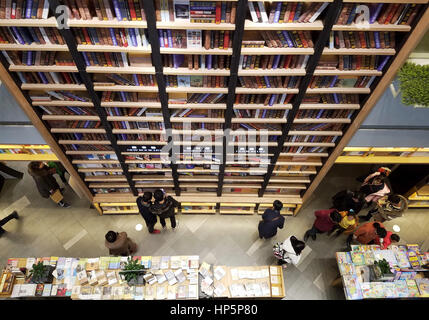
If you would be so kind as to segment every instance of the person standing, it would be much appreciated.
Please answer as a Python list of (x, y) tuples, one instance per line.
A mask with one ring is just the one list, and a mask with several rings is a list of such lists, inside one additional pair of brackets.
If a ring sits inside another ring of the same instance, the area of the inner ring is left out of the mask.
[(383, 238), (381, 238), (377, 237), (374, 242), (376, 243), (374, 244), (380, 245), (382, 250), (386, 249), (393, 243), (398, 243), (400, 240), (400, 236), (391, 232), (392, 231), (387, 231), (386, 236)]
[(149, 209), (149, 208), (152, 203), (152, 192), (144, 192), (143, 196), (138, 197), (136, 201), (139, 209), (139, 212), (143, 218), (144, 219), (149, 231), (149, 233), (159, 234), (161, 230), (154, 229), (154, 227), (157, 222), (157, 218)]
[(369, 222), (360, 226), (353, 234), (349, 235), (346, 242), (348, 251), (352, 248), (350, 246), (353, 240), (357, 241), (361, 244), (374, 244), (377, 237), (382, 238), (386, 238), (387, 232), (383, 224), (376, 222)]
[(166, 229), (166, 224), (165, 219), (169, 218), (170, 219), (172, 230), (176, 230), (177, 223), (175, 217), (175, 212), (174, 208), (179, 206), (179, 202), (170, 196), (166, 196), (162, 190), (159, 189), (154, 192), (154, 196), (155, 202), (148, 208), (151, 212), (159, 217), (162, 228)]
[(66, 208), (70, 207), (69, 203), (64, 202), (60, 187), (55, 179), (52, 174), (52, 170), (42, 162), (37, 161), (33, 161), (28, 164), (28, 172), (35, 182), (38, 190), (40, 194), (43, 198), (50, 198), (61, 207)]
[(355, 213), (352, 208), (348, 211), (339, 212), (343, 217), (341, 221), (336, 225), (333, 228), (328, 234), (330, 235), (333, 231), (337, 230), (335, 237), (337, 237), (347, 230), (352, 230), (356, 227), (357, 223), (357, 218)]
[(112, 231), (108, 231), (105, 236), (105, 245), (109, 250), (109, 254), (112, 255), (128, 256), (134, 254), (137, 250), (137, 246), (132, 240), (128, 238), (126, 232), (120, 232), (120, 233)]
[(344, 190), (339, 192), (332, 197), (333, 208), (337, 209), (340, 212), (344, 211), (348, 211), (351, 209), (357, 214), (359, 213), (365, 203), (365, 197), (363, 193), (358, 191)]
[(318, 210), (314, 212), (316, 219), (311, 229), (307, 230), (304, 236), (305, 243), (311, 235), (313, 240), (316, 240), (316, 233), (323, 233), (331, 231), (335, 225), (339, 223), (342, 219), (341, 214), (335, 209), (329, 209), (327, 210)]
[(380, 201), (378, 201), (375, 208), (369, 211), (366, 216), (359, 216), (360, 220), (368, 221), (374, 216), (374, 221), (384, 222), (387, 220), (391, 220), (398, 217), (401, 217), (408, 208), (408, 202), (406, 198), (400, 195), (395, 194), (389, 195), (385, 203), (380, 205)]
[(9, 221), (12, 219), (17, 219), (18, 221), (19, 217), (17, 211), (13, 211), (13, 212), (4, 218), (0, 220), (0, 237), (7, 231), (2, 228), (3, 224), (4, 225)]
[(299, 240), (294, 236), (290, 236), (281, 244), (276, 244), (273, 249), (274, 249), (275, 255), (278, 259), (278, 264), (285, 268), (286, 268), (288, 263), (291, 263), (296, 266), (299, 262), (301, 257), (301, 253), (305, 247), (305, 243)]
[(54, 173), (58, 174), (60, 178), (64, 184), (68, 184), (68, 182), (66, 178), (65, 177), (65, 173), (67, 172), (65, 168), (60, 161), (49, 161), (47, 164), (49, 168), (55, 169), (55, 171)]
[(259, 236), (261, 239), (263, 238), (267, 239), (275, 236), (277, 232), (277, 228), (283, 229), (285, 218), (279, 213), (283, 206), (282, 202), (278, 200), (275, 200), (272, 208), (266, 209), (262, 217), (262, 221), (260, 221), (258, 226)]

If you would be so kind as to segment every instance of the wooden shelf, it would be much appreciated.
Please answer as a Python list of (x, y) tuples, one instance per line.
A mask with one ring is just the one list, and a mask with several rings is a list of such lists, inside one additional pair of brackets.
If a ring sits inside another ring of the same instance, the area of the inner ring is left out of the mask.
[(128, 85), (130, 86), (124, 85), (118, 85), (104, 86), (94, 84), (94, 90), (97, 91), (113, 91), (118, 92), (116, 91), (136, 92), (158, 92), (158, 86), (134, 86)]
[(59, 140), (58, 144), (79, 144), (92, 145), (90, 144), (99, 145), (109, 145), (111, 144), (110, 140)]
[(74, 151), (68, 150), (67, 149), (66, 154), (71, 155), (84, 155), (101, 154), (115, 154), (115, 152), (113, 151), (103, 151), (99, 150), (87, 151)]
[(283, 55), (310, 55), (314, 54), (314, 49), (312, 48), (271, 48), (265, 47), (263, 48), (242, 48), (241, 50), (241, 54), (244, 55), (274, 55), (278, 54)]
[(287, 69), (282, 68), (278, 68), (276, 69), (239, 69), (238, 72), (238, 76), (268, 76), (273, 73), (277, 76), (305, 76), (306, 72), (306, 70), (301, 68)]
[(81, 27), (104, 28), (147, 28), (147, 21), (120, 21), (116, 18), (113, 18), (113, 20), (98, 20), (98, 18), (93, 18), (92, 20), (76, 19), (69, 19), (67, 22), (69, 27)]
[(275, 147), (279, 146), (277, 142), (230, 142), (229, 141), (228, 146), (257, 146), (262, 145), (270, 147), (270, 146)]
[(295, 189), (304, 190), (308, 188), (305, 185), (301, 184), (283, 185), (272, 184), (271, 181), (270, 182), (267, 186), (267, 189)]
[(342, 131), (319, 131), (315, 130), (311, 131), (290, 130), (288, 134), (291, 135), (304, 135), (323, 136), (332, 136), (330, 135), (336, 136), (340, 136), (343, 134)]
[(10, 65), (8, 70), (15, 72), (78, 72), (78, 70), (76, 66), (72, 66), (52, 65), (29, 65), (31, 66), (23, 65)]
[[(365, 3), (407, 3), (420, 4), (424, 4), (428, 3), (428, 0), (384, 0), (386, 1), (380, 0), (363, 0), (358, 2)], [(353, 0), (343, 0), (343, 2), (347, 3), (351, 2), (355, 3), (357, 1)], [(254, 0), (250, 0), (252, 1)], [(273, 0), (275, 1), (277, 0)]]
[(396, 53), (395, 49), (388, 49), (364, 48), (346, 49), (348, 48), (338, 49), (333, 49), (325, 48), (323, 51), (323, 55), (395, 55)]
[(101, 129), (83, 128), (51, 128), (51, 132), (54, 133), (106, 133), (105, 129)]
[(218, 88), (198, 87), (167, 87), (166, 90), (167, 93), (222, 93), (227, 94), (228, 92), (228, 88)]
[(73, 101), (61, 100), (54, 100), (50, 101), (32, 101), (32, 105), (35, 106), (70, 106), (89, 107), (94, 107), (92, 102)]
[(199, 49), (191, 48), (193, 49), (183, 48), (165, 48), (161, 47), (160, 49), (160, 53), (163, 54), (185, 54), (206, 55), (232, 55), (232, 48), (224, 49), (207, 49), (203, 48)]
[(356, 110), (360, 109), (360, 105), (358, 104), (326, 104), (318, 103), (316, 104), (301, 104), (299, 108), (303, 110), (310, 109), (352, 109)]
[(330, 70), (316, 69), (314, 73), (314, 76), (332, 76), (336, 75), (343, 76), (380, 76), (382, 75), (382, 71), (366, 69), (354, 70), (338, 70), (340, 69)]
[(195, 29), (204, 30), (235, 30), (235, 24), (227, 23), (218, 23), (220, 24), (212, 23), (194, 23), (185, 21), (163, 22), (157, 21), (156, 24), (157, 29), (182, 29), (186, 30), (190, 29), (191, 30)]
[(151, 48), (150, 46), (146, 47), (135, 47), (131, 46), (125, 47), (105, 45), (77, 45), (77, 50), (81, 52), (122, 52), (131, 53), (150, 54), (151, 52)]
[(254, 22), (250, 20), (246, 19), (245, 22), (244, 30), (257, 30), (255, 31), (264, 30), (319, 30), (317, 31), (323, 30), (323, 25), (322, 21), (318, 20), (312, 23), (264, 23)]
[(312, 181), (307, 177), (298, 176), (294, 177), (271, 177), (269, 183), (309, 183)]
[(163, 70), (164, 75), (193, 75), (214, 76), (230, 76), (230, 70), (224, 69), (198, 69), (198, 70), (186, 68), (183, 67), (179, 68), (164, 67)]
[(83, 120), (96, 121), (100, 121), (100, 120), (99, 116), (79, 115), (42, 115), (42, 119), (45, 120), (57, 120), (72, 121)]
[(407, 157), (401, 156), (379, 156), (371, 154), (366, 156), (339, 156), (335, 161), (335, 163), (365, 163), (372, 164), (376, 163), (391, 164), (429, 164), (429, 157), (419, 156), (411, 156)]
[(334, 25), (332, 29), (334, 31), (390, 31), (407, 32), (411, 30), (411, 26), (407, 25), (384, 24), (380, 24), (376, 22), (372, 24), (359, 24), (353, 23), (349, 25)]
[(134, 209), (132, 210), (111, 210), (103, 211), (103, 215), (110, 214), (138, 214), (139, 212), (139, 210), (138, 209)]
[(146, 117), (128, 116), (107, 116), (107, 120), (110, 121), (127, 121), (146, 122), (163, 122), (163, 117)]
[(234, 116), (231, 120), (232, 123), (286, 123), (288, 119), (284, 118), (234, 118)]
[(102, 167), (98, 168), (78, 168), (78, 172), (84, 172), (82, 173), (89, 172), (122, 172), (122, 169), (120, 168), (105, 168)]
[(191, 103), (189, 104), (169, 104), (168, 107), (170, 109), (184, 109), (188, 108), (195, 109), (201, 109), (224, 110), (226, 109), (226, 105), (225, 103), (213, 104), (207, 104), (201, 103), (203, 104), (195, 103)]
[(89, 73), (106, 73), (127, 74), (155, 74), (155, 68), (153, 67), (111, 67), (91, 66), (87, 66), (85, 70)]
[(290, 94), (297, 94), (299, 91), (299, 89), (281, 88), (252, 88), (236, 87), (236, 94), (285, 94), (283, 93)]
[(149, 141), (131, 140), (118, 140), (117, 143), (119, 145), (167, 145), (167, 142), (157, 141)]
[(125, 181), (123, 182), (127, 181), (126, 177), (122, 175), (101, 175), (99, 176), (86, 176), (84, 180), (88, 182), (101, 181), (110, 182), (115, 181), (113, 182)]
[(101, 102), (101, 106), (104, 107), (112, 107), (131, 108), (137, 108), (141, 107), (154, 108), (161, 108), (161, 103), (159, 102), (124, 102), (114, 101), (112, 102)]
[(198, 176), (192, 176), (180, 175), (178, 178), (179, 182), (184, 181), (218, 181), (218, 176), (209, 176), (211, 175), (205, 176), (202, 175)]
[(0, 161), (58, 161), (58, 159), (55, 154), (51, 153), (52, 154), (0, 154)]
[(159, 183), (136, 183), (135, 186), (137, 188), (170, 188), (174, 188), (174, 183), (161, 183), (157, 182)]
[(158, 130), (140, 129), (112, 129), (112, 133), (115, 134), (165, 134), (165, 131), (163, 130)]
[(234, 104), (233, 107), (233, 109), (250, 109), (248, 110), (261, 109), (280, 110), (288, 110), (292, 109), (292, 104), (273, 104), (272, 106), (257, 104)]
[(294, 119), (293, 123), (351, 123), (351, 119), (345, 118), (321, 118), (317, 119), (311, 118), (301, 118), (299, 119)]
[(33, 43), (29, 45), (27, 44), (22, 45), (20, 44), (7, 44), (1, 43), (0, 46), (0, 50), (13, 51), (65, 51), (69, 51), (67, 45), (49, 44), (41, 45), (43, 44), (37, 44)]
[(127, 170), (130, 172), (171, 172), (171, 169), (169, 168), (162, 168), (160, 169), (156, 168), (152, 169), (142, 168), (131, 168)]
[(74, 91), (85, 91), (87, 90), (84, 84), (39, 84), (25, 83), (21, 85), (21, 89), (24, 90), (34, 90), (53, 91), (57, 90)]
[(366, 88), (344, 87), (334, 87), (330, 88), (307, 88), (306, 94), (327, 94), (331, 93), (348, 94), (367, 94), (371, 93), (371, 89), (370, 88)]
[(183, 117), (172, 117), (171, 116), (170, 121), (174, 123), (189, 122), (195, 122), (214, 123), (224, 123), (225, 119), (223, 118), (201, 118)]
[(0, 26), (7, 27), (53, 27), (57, 28), (57, 22), (55, 18), (56, 17), (51, 17), (47, 19), (0, 19)]
[(284, 146), (300, 146), (317, 147), (334, 147), (335, 145), (335, 143), (323, 142), (286, 142), (285, 141)]

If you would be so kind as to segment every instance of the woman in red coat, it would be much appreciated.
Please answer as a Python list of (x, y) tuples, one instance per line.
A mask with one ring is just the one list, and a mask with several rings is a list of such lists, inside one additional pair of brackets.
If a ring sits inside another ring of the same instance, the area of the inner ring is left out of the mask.
[(350, 247), (352, 240), (356, 240), (361, 244), (374, 244), (378, 237), (383, 238), (387, 236), (387, 232), (382, 223), (376, 222), (370, 222), (362, 225), (352, 234), (347, 238), (347, 247), (349, 251), (351, 247)]

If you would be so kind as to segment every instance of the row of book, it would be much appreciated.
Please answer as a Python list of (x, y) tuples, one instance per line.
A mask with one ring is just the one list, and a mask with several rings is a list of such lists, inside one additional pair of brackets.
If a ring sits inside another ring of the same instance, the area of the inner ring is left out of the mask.
[(231, 56), (219, 55), (188, 55), (170, 54), (162, 55), (163, 66), (173, 68), (186, 67), (191, 70), (207, 69), (208, 70), (214, 69), (229, 70), (231, 62)]
[(112, 147), (109, 145), (65, 145), (63, 146), (66, 151), (113, 151), (113, 147)]
[(94, 193), (99, 194), (103, 194), (120, 193), (130, 193), (131, 191), (131, 189), (129, 188), (90, 188), (92, 189)]
[(46, 95), (30, 94), (30, 98), (34, 101), (51, 101), (55, 100), (70, 101), (75, 101), (88, 102), (89, 98), (76, 95), (75, 93), (72, 93), (68, 91), (64, 91), (60, 90), (61, 91), (46, 91)]
[(295, 119), (311, 118), (315, 119), (326, 118), (348, 118), (350, 119), (354, 112), (354, 110), (340, 109), (333, 110), (331, 109), (312, 109), (310, 110), (298, 110)]
[[(130, 75), (114, 74), (105, 74), (106, 78), (107, 78), (112, 81), (113, 81), (113, 84), (129, 86), (155, 86), (157, 85), (155, 76), (150, 74), (134, 74)], [(108, 87), (108, 83), (109, 82), (105, 83), (101, 82)], [(94, 82), (94, 85), (96, 85), (100, 82)]]
[(165, 142), (166, 140), (164, 135), (148, 134), (118, 134), (117, 136), (120, 138), (119, 141), (154, 141)]
[(297, 146), (291, 147), (284, 147), (282, 151), (282, 152), (287, 153), (296, 153), (296, 156), (300, 156), (300, 154), (305, 153), (327, 153), (328, 151), (326, 147), (313, 147)]
[(155, 1), (156, 16), (156, 20), (164, 22), (185, 21), (193, 23), (230, 23), (234, 24), (235, 22), (237, 4), (235, 2), (213, 1), (207, 1), (203, 2), (199, 1), (179, 0), (161, 0), (159, 1)]
[(157, 94), (152, 96), (151, 96), (147, 94), (134, 92), (116, 91), (103, 91), (101, 101), (106, 102), (118, 101), (123, 102), (137, 102), (141, 103), (148, 102), (148, 103), (153, 102), (158, 102), (159, 98)]
[(285, 77), (279, 76), (244, 76), (246, 77), (239, 76), (238, 79), (241, 87), (252, 88), (287, 88), (291, 89), (294, 88), (298, 88), (302, 77), (294, 76), (290, 76), (292, 77), (286, 76)]
[[(411, 25), (422, 5), (416, 4), (385, 3), (375, 3), (373, 4), (366, 4), (370, 10), (369, 23), (372, 24), (376, 22), (380, 24)], [(343, 25), (349, 25), (357, 20), (360, 15), (357, 7), (360, 4), (350, 3), (344, 3), (336, 24)]]
[(234, 115), (238, 118), (286, 118), (289, 110), (278, 110), (258, 109), (254, 110), (244, 109), (234, 109)]
[(64, 0), (69, 9), (69, 18), (76, 19), (90, 20), (96, 17), (101, 21), (104, 20), (114, 20), (115, 18), (119, 21), (146, 21), (146, 17), (143, 5), (144, 0), (96, 0), (92, 1), (84, 0)]
[(289, 136), (285, 139), (285, 143), (335, 143), (335, 142), (338, 138), (338, 136), (323, 136), (297, 135)]
[(34, 65), (41, 66), (55, 65), (60, 66), (73, 66), (75, 65), (74, 61), (70, 58), (66, 58), (57, 54), (59, 52), (51, 51), (2, 51), (2, 53), (8, 62), (12, 65), (25, 65), (30, 66)]
[[(268, 3), (264, 1), (256, 1), (258, 2), (249, 1), (248, 4), (250, 15), (253, 22), (268, 23), (291, 23), (296, 22), (303, 23), (314, 22), (325, 9), (328, 5), (328, 3), (318, 2), (313, 3), (293, 2), (284, 2)], [(267, 4), (267, 9), (264, 5)]]
[(112, 123), (112, 127), (115, 129), (129, 129), (127, 130), (134, 129), (139, 129), (144, 130), (142, 129), (157, 130), (163, 130), (165, 125), (161, 122), (153, 122), (137, 121), (139, 122), (131, 121), (114, 121), (110, 123)]
[[(260, 130), (281, 131), (282, 129), (280, 124), (262, 123), (234, 123), (230, 126), (232, 130), (239, 130), (240, 134), (244, 128), (248, 131)], [(234, 132), (231, 132), (231, 135), (234, 135)]]
[(75, 120), (77, 121), (56, 120), (48, 120), (47, 122), (50, 126), (52, 128), (93, 128), (93, 129), (102, 127), (100, 121), (92, 121), (88, 120), (84, 121)]
[(361, 31), (357, 32), (349, 31), (334, 31), (330, 33), (329, 48), (332, 49), (338, 49), (345, 48), (349, 49), (362, 48), (372, 48), (381, 49), (390, 48), (395, 49), (396, 45), (395, 38), (396, 36), (394, 32), (385, 32), (381, 31), (365, 32)]
[(171, 117), (198, 117), (219, 118), (223, 118), (224, 116), (224, 110), (220, 110), (212, 109), (205, 110), (199, 109), (197, 110), (189, 108), (185, 108), (187, 109), (177, 109), (176, 111), (172, 112)]
[(217, 103), (225, 103), (227, 95), (225, 94), (209, 94), (211, 93), (203, 94), (196, 93), (194, 94), (189, 94), (186, 99), (181, 99), (183, 98), (178, 99), (171, 97), (169, 97), (169, 103), (173, 104), (198, 103), (212, 104)]
[(158, 31), (160, 47), (163, 48), (177, 48), (200, 49), (204, 47), (206, 50), (211, 49), (225, 49), (232, 48), (232, 31), (226, 30), (218, 30), (214, 31), (210, 30), (182, 30), (160, 29)]
[(149, 43), (144, 29), (138, 28), (94, 28), (89, 27), (85, 28), (72, 28), (77, 44), (82, 45), (104, 45), (109, 46), (130, 47), (149, 48)]
[(304, 104), (307, 103), (319, 103), (340, 104), (358, 104), (359, 102), (359, 95), (355, 94), (344, 94), (334, 93), (332, 94), (313, 94), (304, 96), (302, 103)]
[(106, 134), (90, 133), (60, 133), (62, 134), (57, 134), (58, 138), (58, 139), (65, 140), (84, 140), (97, 141), (108, 140), (108, 139)]
[(52, 151), (48, 149), (33, 149), (28, 147), (22, 148), (23, 147), (19, 148), (4, 148), (6, 149), (0, 148), (0, 154), (52, 154)]
[(49, 12), (49, 5), (48, 0), (11, 0), (7, 1), (0, 1), (0, 19), (47, 19)]
[(340, 79), (339, 76), (314, 76), (308, 86), (310, 88), (321, 88), (344, 87), (361, 87), (359, 88), (367, 87), (368, 89), (376, 77), (374, 76), (364, 76), (353, 78), (348, 78)]
[(92, 108), (79, 107), (65, 106), (51, 107), (53, 106), (38, 106), (39, 108), (43, 110), (44, 114), (53, 115), (97, 115), (96, 111)]
[(222, 76), (191, 76), (187, 75), (181, 76), (169, 75), (165, 77), (165, 82), (167, 87), (196, 87), (219, 88), (228, 88), (228, 77)]
[(310, 55), (241, 55), (239, 63), (239, 70), (258, 69), (288, 69), (288, 68), (292, 69), (296, 68), (298, 69), (302, 69), (306, 67)]
[(235, 94), (235, 104), (261, 104), (265, 106), (271, 106), (275, 104), (286, 104), (290, 102), (294, 95), (292, 94)]
[[(309, 123), (305, 124), (293, 124), (290, 130), (293, 131), (341, 131), (344, 126), (343, 124), (337, 123), (326, 123), (316, 124)], [(302, 111), (301, 109), (297, 112)], [(306, 117), (308, 116), (303, 116)]]
[(65, 72), (17, 72), (17, 74), (20, 79), (22, 83), (41, 84), (82, 84), (82, 82), (79, 73), (69, 72), (71, 73)]
[(109, 108), (105, 108), (107, 115), (112, 116), (141, 116), (145, 115), (146, 117), (151, 116), (159, 116), (161, 114), (157, 111), (155, 115), (152, 113), (145, 113), (147, 109), (148, 108), (125, 108), (111, 107), (107, 107)]
[[(281, 47), (290, 48), (313, 48), (314, 46), (311, 35), (310, 31), (287, 31), (283, 30), (279, 31), (265, 31), (261, 30), (260, 33), (263, 39), (265, 44), (270, 48), (283, 48)], [(244, 43), (245, 41), (241, 42)]]
[(21, 44), (21, 45), (34, 43), (39, 44), (55, 44), (64, 45), (65, 43), (57, 28), (45, 27), (14, 27), (0, 27), (0, 43)]
[(126, 53), (122, 52), (121, 53), (105, 52), (102, 53), (98, 52), (81, 52), (85, 62), (86, 66), (99, 66), (106, 67), (104, 66), (115, 67), (128, 67), (129, 65)]
[(339, 55), (337, 56), (326, 56), (326, 58), (322, 57), (316, 69), (319, 70), (363, 70), (361, 69), (370, 70), (375, 70), (382, 71), (384, 67), (390, 59), (390, 56), (370, 55)]
[(210, 130), (222, 130), (223, 128), (223, 124), (219, 123), (203, 123), (205, 122), (197, 123), (194, 122), (190, 123), (172, 123), (172, 129), (177, 130), (197, 130), (201, 129)]

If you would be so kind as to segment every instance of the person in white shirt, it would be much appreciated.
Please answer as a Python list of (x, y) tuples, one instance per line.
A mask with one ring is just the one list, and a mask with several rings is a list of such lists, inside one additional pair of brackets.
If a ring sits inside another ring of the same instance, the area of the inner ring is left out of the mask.
[(305, 244), (304, 242), (299, 240), (294, 236), (289, 236), (280, 246), (280, 247), (282, 251), (282, 257), (278, 262), (279, 265), (282, 265), (283, 268), (286, 268), (288, 263), (292, 263), (293, 265), (297, 265), (299, 262), (301, 257), (301, 253), (304, 248), (305, 248)]

